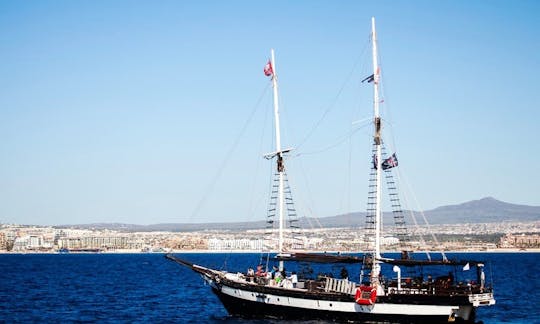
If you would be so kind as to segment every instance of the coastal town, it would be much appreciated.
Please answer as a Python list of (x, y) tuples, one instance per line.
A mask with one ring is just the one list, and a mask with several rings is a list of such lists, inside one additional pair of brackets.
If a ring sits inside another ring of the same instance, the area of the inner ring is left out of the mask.
[[(84, 229), (73, 227), (65, 227), (0, 224), (0, 253), (51, 253), (84, 252), (136, 253), (143, 252), (225, 252), (229, 251), (248, 252), (271, 251), (276, 249), (275, 233), (264, 230), (207, 230), (176, 232), (155, 231), (145, 232), (131, 232), (107, 229)], [(437, 225), (416, 228), (411, 234), (411, 240), (408, 244), (409, 248), (419, 251), (489, 251), (536, 250), (540, 248), (540, 221), (469, 224)], [(303, 229), (295, 233), (289, 233), (291, 238), (288, 243), (289, 248), (322, 252), (327, 251), (359, 252), (366, 249), (370, 243), (363, 235), (364, 230), (357, 227), (337, 228)], [(399, 239), (391, 231), (381, 239), (383, 247), (386, 251), (398, 251), (400, 247)]]

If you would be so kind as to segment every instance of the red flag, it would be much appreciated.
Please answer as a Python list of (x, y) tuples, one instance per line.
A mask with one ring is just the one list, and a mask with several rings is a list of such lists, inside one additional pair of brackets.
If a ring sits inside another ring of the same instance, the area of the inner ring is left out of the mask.
[(267, 64), (264, 67), (264, 73), (266, 76), (270, 76), (273, 75), (273, 70), (272, 65), (270, 59)]

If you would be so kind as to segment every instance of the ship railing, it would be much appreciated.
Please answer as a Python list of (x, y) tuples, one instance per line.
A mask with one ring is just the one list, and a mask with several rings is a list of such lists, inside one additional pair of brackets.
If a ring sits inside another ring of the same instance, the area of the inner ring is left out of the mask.
[(480, 294), (473, 294), (469, 295), (469, 301), (475, 306), (473, 307), (494, 305), (495, 304), (495, 300), (493, 296), (493, 293), (482, 293)]
[(436, 295), (457, 296), (461, 296), (484, 295), (491, 293), (492, 296), (492, 290), (489, 288), (481, 288), (477, 286), (464, 285), (446, 286), (431, 284), (414, 285), (410, 286), (403, 285), (400, 287), (398, 287), (394, 284), (390, 283), (387, 287), (387, 294), (419, 294)]
[(430, 294), (430, 290), (423, 288), (405, 288), (389, 287), (388, 290), (388, 294), (406, 294), (411, 295), (409, 294), (419, 295), (417, 294), (425, 295)]
[(492, 292), (491, 287), (483, 287), (477, 284), (473, 284), (460, 282), (451, 286), (445, 285), (436, 285), (430, 286), (430, 290), (434, 291), (434, 294), (455, 295), (469, 295), (489, 293)]
[(347, 279), (339, 279), (327, 277), (323, 277), (326, 279), (325, 282), (324, 291), (327, 292), (336, 292), (348, 294), (355, 294), (356, 290), (356, 283), (352, 282)]

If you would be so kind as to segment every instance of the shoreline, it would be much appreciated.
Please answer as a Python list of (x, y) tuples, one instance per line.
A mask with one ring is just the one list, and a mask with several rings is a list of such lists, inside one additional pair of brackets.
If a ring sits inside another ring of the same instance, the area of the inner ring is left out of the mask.
[[(170, 253), (179, 254), (221, 254), (230, 253), (228, 254), (268, 253), (255, 250), (208, 250), (173, 250), (157, 252), (153, 252), (134, 250), (123, 250), (107, 251), (91, 252), (71, 251), (67, 252), (47, 251), (18, 251), (14, 252), (10, 251), (0, 251), (0, 255), (13, 255), (18, 254), (22, 255), (31, 254), (60, 254), (58, 255), (67, 254), (166, 254)], [(519, 248), (503, 248), (499, 249), (477, 250), (460, 250), (442, 251), (442, 252), (454, 254), (457, 253), (469, 253), (473, 254), (482, 253), (540, 253), (540, 248), (521, 249)], [(357, 252), (351, 251), (311, 251), (312, 253), (325, 254), (323, 253), (334, 254), (340, 253), (344, 255), (351, 254), (359, 254), (364, 253), (361, 251)], [(415, 253), (433, 253), (440, 254), (441, 251), (415, 251)], [(382, 251), (382, 253), (400, 253), (400, 251)], [(278, 252), (270, 252), (274, 254)]]

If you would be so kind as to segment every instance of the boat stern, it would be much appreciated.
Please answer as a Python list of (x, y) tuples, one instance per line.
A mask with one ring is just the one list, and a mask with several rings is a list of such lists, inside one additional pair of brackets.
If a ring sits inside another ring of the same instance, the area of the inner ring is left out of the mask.
[(488, 293), (472, 294), (468, 297), (470, 302), (474, 307), (484, 306), (488, 306), (495, 305), (496, 301), (495, 300), (492, 292)]

